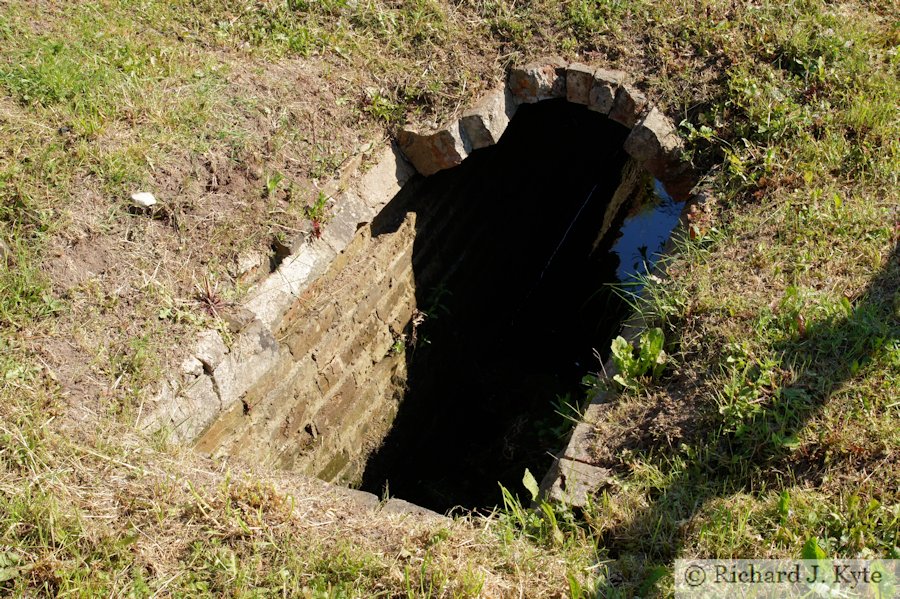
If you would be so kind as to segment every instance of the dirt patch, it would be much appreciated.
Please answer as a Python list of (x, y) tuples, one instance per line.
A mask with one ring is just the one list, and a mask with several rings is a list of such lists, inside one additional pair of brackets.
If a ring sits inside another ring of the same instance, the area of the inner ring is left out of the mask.
[[(72, 185), (70, 196), (58, 205), (58, 232), (50, 240), (42, 266), (54, 295), (68, 305), (49, 335), (35, 335), (38, 351), (62, 385), (76, 421), (99, 408), (97, 398), (115, 395), (127, 386), (121, 375), (151, 383), (155, 373), (176, 364), (183, 357), (177, 343), (198, 325), (209, 326), (209, 316), (195, 298), (208, 282), (227, 305), (238, 300), (243, 292), (241, 258), (249, 254), (267, 256), (274, 236), (294, 234), (306, 225), (305, 206), (315, 200), (319, 188), (378, 131), (359, 111), (360, 85), (318, 60), (286, 60), (276, 63), (244, 61), (225, 54), (218, 56), (226, 79), (217, 94), (219, 138), (210, 137), (197, 148), (181, 147), (165, 153), (163, 161), (153, 165), (146, 181), (132, 188), (154, 193), (164, 209), (151, 215), (131, 209), (126, 191), (111, 192), (102, 188), (96, 176), (84, 172)], [(142, 126), (139, 118), (130, 128), (119, 123), (94, 140), (77, 142), (108, 152), (132, 145)], [(3, 101), (3, 116), (11, 120), (23, 118), (14, 104)], [(156, 354), (151, 361), (140, 356)]]
[(673, 381), (662, 388), (655, 388), (625, 400), (617, 399), (611, 404), (606, 404), (599, 422), (594, 428), (595, 443), (590, 451), (594, 465), (620, 471), (626, 464), (622, 459), (636, 451), (665, 454), (683, 445), (700, 442), (706, 436), (704, 414), (708, 412), (708, 406), (698, 404), (696, 395), (687, 390), (697, 388), (697, 381)]

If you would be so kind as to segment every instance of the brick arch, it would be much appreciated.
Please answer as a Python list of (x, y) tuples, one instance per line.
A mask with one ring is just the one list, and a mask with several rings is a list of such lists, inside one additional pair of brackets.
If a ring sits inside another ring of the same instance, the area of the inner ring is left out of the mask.
[(567, 63), (558, 58), (548, 58), (510, 69), (504, 86), (489, 92), (456, 120), (435, 131), (422, 133), (406, 129), (400, 131), (397, 140), (400, 150), (421, 175), (427, 176), (458, 165), (474, 150), (496, 144), (520, 105), (561, 98), (604, 115), (630, 129), (623, 148), (631, 157), (662, 184), (675, 200), (686, 200), (697, 181), (697, 174), (689, 162), (683, 161), (681, 156), (683, 145), (672, 121), (656, 108), (630, 83), (631, 77), (625, 72), (590, 66), (579, 63)]

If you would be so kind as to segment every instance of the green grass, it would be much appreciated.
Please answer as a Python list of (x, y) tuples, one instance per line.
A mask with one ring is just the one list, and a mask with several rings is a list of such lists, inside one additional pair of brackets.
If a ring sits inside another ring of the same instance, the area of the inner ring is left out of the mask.
[(650, 286), (642, 309), (646, 323), (665, 326), (669, 350), (678, 362), (658, 384), (646, 380), (642, 389), (623, 393), (618, 400), (623, 416), (650, 410), (659, 397), (673, 392), (696, 420), (683, 426), (693, 432), (672, 445), (660, 440), (619, 456), (621, 479), (616, 491), (605, 497), (592, 525), (601, 531), (601, 545), (619, 560), (616, 567), (634, 589), (677, 557), (799, 556), (802, 545), (812, 538), (831, 556), (899, 556), (900, 552), (900, 481), (897, 477), (900, 322), (895, 308), (899, 286), (896, 177), (898, 172), (896, 108), (899, 93), (896, 54), (871, 61), (885, 34), (879, 25), (829, 17), (821, 5), (813, 3), (752, 10), (761, 19), (725, 79), (727, 95), (700, 115), (709, 145), (697, 149), (725, 159), (712, 181), (717, 200), (699, 238), (682, 241), (669, 263), (670, 280)]

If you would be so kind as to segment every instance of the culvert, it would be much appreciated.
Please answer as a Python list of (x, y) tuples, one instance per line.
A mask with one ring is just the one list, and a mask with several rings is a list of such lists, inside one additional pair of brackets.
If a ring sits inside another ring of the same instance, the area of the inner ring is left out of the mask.
[(513, 71), (507, 90), (487, 96), (480, 111), (466, 115), (452, 127), (430, 135), (401, 134), (401, 146), (423, 178), (392, 150), (351, 186), (336, 190), (335, 216), (322, 235), (299, 244), (275, 272), (252, 291), (230, 348), (214, 331), (203, 334), (180, 377), (167, 379), (150, 423), (170, 427), (176, 438), (212, 455), (246, 459), (401, 498), (440, 512), (452, 507), (490, 508), (499, 502), (498, 483), (516, 489), (526, 467), (539, 475), (551, 465), (563, 421), (556, 411), (564, 401), (578, 402), (581, 376), (597, 368), (592, 350), (607, 348), (627, 309), (606, 284), (619, 280), (637, 248), (637, 262), (657, 249), (651, 239), (633, 244), (624, 265), (613, 249), (626, 216), (666, 195), (652, 194), (651, 175), (661, 176), (670, 190), (682, 194), (690, 174), (677, 159), (673, 128), (614, 72), (548, 63)]

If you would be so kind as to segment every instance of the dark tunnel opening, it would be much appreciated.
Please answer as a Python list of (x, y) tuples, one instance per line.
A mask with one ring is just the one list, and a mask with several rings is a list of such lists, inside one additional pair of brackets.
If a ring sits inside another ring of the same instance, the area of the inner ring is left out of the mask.
[(413, 257), (418, 311), (404, 333), (408, 378), (392, 430), (367, 463), (360, 488), (380, 495), (385, 492), (442, 513), (456, 506), (471, 509), (490, 509), (502, 502), (498, 484), (519, 493), (525, 467), (540, 479), (570, 429), (565, 404), (576, 406), (584, 395), (583, 376), (599, 368), (595, 350), (604, 356), (629, 307), (608, 284), (617, 282), (659, 247), (673, 225), (674, 204), (636, 234), (652, 236), (646, 244), (624, 244), (641, 254), (620, 259), (614, 248), (626, 217), (654, 197), (648, 178), (639, 173), (623, 207), (607, 210), (616, 191), (626, 178), (628, 158), (622, 147), (629, 130), (584, 107), (557, 100), (522, 106), (498, 145), (475, 152), (459, 167), (410, 182), (373, 223), (373, 235), (392, 232), (411, 211), (416, 216), (416, 238)]

